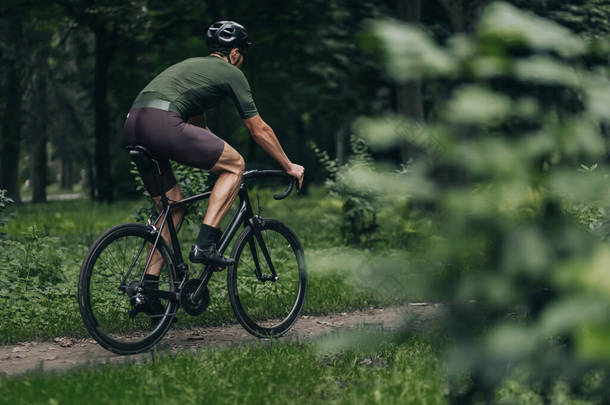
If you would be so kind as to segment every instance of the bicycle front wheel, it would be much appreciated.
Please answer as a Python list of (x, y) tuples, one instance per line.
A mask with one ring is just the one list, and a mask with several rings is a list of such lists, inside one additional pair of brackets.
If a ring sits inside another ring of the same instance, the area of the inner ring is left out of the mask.
[[(174, 297), (176, 289), (173, 258), (164, 240), (160, 238), (154, 252), (152, 248), (156, 237), (149, 228), (141, 224), (121, 224), (106, 231), (91, 247), (83, 263), (79, 279), (78, 293), (80, 313), (89, 332), (102, 347), (119, 354), (132, 354), (142, 352), (153, 346), (167, 331), (178, 308), (177, 301)], [(150, 268), (160, 269), (160, 278), (154, 294), (143, 289), (142, 280), (148, 263)]]
[[(290, 329), (297, 319), (304, 304), (307, 286), (307, 274), (303, 249), (295, 234), (285, 224), (273, 219), (261, 219), (259, 228), (261, 235), (278, 278), (273, 282), (267, 260), (251, 226), (247, 227), (239, 236), (233, 247), (231, 254), (236, 264), (228, 268), (228, 289), (231, 305), (240, 324), (250, 333), (258, 337), (279, 337)], [(256, 261), (260, 272), (258, 275)]]

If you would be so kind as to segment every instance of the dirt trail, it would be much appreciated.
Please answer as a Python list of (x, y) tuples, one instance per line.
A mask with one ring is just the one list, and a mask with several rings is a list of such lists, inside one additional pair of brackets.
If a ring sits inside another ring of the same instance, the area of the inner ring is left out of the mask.
[[(152, 357), (150, 352), (131, 356), (119, 356), (105, 350), (92, 339), (77, 339), (66, 337), (59, 337), (51, 341), (41, 341), (25, 342), (14, 345), (0, 346), (0, 374), (14, 375), (34, 370), (52, 371), (66, 369), (86, 364), (115, 363), (125, 361), (136, 361)], [(339, 329), (345, 329), (365, 325), (375, 325), (391, 328), (397, 327), (404, 315), (409, 315), (411, 325), (417, 327), (418, 323), (427, 321), (437, 314), (440, 306), (436, 304), (415, 303), (404, 306), (319, 316), (302, 316), (288, 333), (279, 340), (302, 340), (318, 336)], [(173, 353), (186, 350), (195, 350), (206, 347), (258, 341), (258, 339), (250, 335), (239, 325), (228, 325), (217, 327), (205, 327), (186, 329), (171, 329), (157, 346), (157, 351)]]

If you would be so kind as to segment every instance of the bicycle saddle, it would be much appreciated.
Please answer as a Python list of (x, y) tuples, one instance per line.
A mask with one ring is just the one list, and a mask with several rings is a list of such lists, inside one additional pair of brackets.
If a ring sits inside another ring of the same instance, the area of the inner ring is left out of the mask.
[(158, 160), (148, 149), (141, 145), (129, 145), (125, 147), (125, 148), (136, 163), (136, 164), (144, 169), (150, 170), (155, 168), (160, 175), (160, 170)]

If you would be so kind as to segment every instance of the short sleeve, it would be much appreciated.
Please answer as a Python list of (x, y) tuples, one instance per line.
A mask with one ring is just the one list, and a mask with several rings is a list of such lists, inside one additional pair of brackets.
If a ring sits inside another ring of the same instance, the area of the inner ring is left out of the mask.
[(231, 75), (228, 85), (231, 96), (241, 118), (244, 119), (250, 118), (256, 116), (258, 113), (256, 106), (254, 102), (250, 86), (245, 76), (242, 71), (236, 68), (235, 70), (235, 74)]

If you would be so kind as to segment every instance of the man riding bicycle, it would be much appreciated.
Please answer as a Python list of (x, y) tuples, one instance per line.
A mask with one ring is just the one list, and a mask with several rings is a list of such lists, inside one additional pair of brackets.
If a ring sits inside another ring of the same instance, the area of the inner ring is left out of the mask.
[[(169, 199), (176, 201), (182, 199), (182, 193), (169, 163), (170, 159), (182, 164), (212, 171), (218, 175), (199, 234), (188, 256), (192, 262), (224, 267), (233, 264), (233, 260), (218, 254), (216, 243), (220, 234), (219, 224), (231, 206), (237, 194), (245, 165), (243, 157), (230, 145), (212, 133), (206, 125), (204, 112), (217, 105), (225, 97), (231, 97), (240, 116), (256, 142), (283, 167), (286, 173), (296, 178), (301, 188), (305, 168), (291, 162), (284, 152), (272, 128), (263, 121), (257, 111), (248, 81), (240, 68), (244, 62), (246, 49), (252, 45), (245, 27), (233, 21), (219, 21), (210, 26), (206, 33), (206, 42), (211, 53), (207, 57), (190, 58), (169, 67), (153, 79), (137, 96), (128, 114), (124, 129), (125, 145), (144, 145), (159, 159), (163, 190), (157, 190), (152, 171), (138, 167), (145, 186), (159, 208), (162, 192), (166, 192)], [(145, 283), (157, 284), (162, 260), (154, 257), (145, 275)], [(183, 207), (172, 211), (172, 220), (177, 228), (184, 215)], [(166, 227), (161, 235), (169, 242), (169, 234)]]

